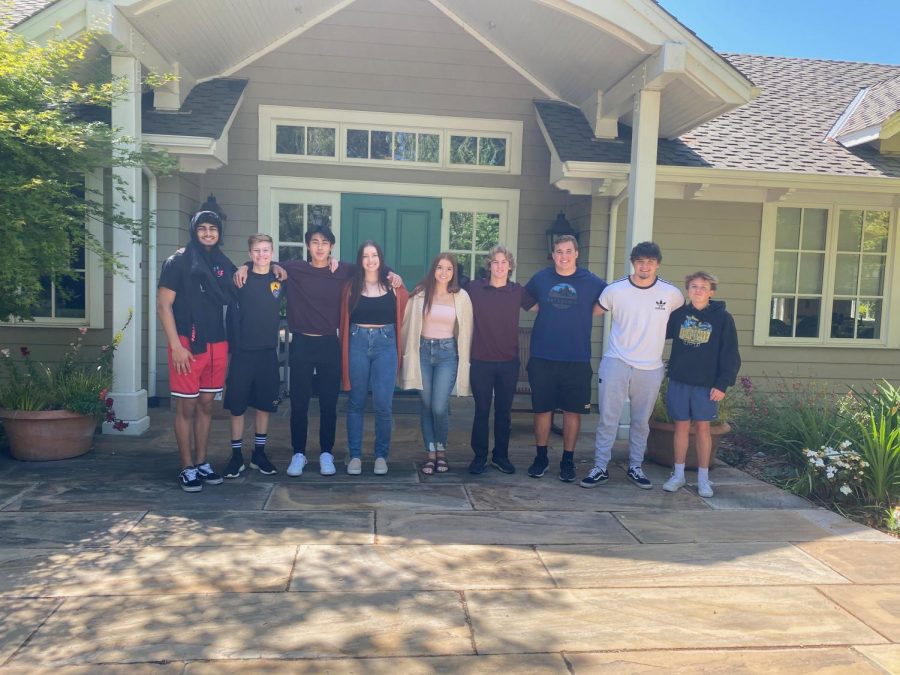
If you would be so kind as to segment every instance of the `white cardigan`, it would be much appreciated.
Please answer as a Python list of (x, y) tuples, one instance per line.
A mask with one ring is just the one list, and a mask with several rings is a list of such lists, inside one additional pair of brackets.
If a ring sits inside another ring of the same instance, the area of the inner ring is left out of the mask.
[[(423, 389), (420, 361), (420, 339), (422, 331), (424, 303), (424, 291), (411, 296), (406, 307), (402, 329), (401, 338), (403, 349), (402, 363), (400, 375), (400, 388), (405, 389), (414, 389), (419, 390)], [(456, 313), (455, 336), (457, 341), (458, 357), (458, 367), (456, 383), (454, 391), (457, 396), (470, 396), (471, 392), (469, 375), (470, 367), (470, 354), (473, 331), (473, 311), (471, 301), (466, 291), (462, 289), (452, 294)]]

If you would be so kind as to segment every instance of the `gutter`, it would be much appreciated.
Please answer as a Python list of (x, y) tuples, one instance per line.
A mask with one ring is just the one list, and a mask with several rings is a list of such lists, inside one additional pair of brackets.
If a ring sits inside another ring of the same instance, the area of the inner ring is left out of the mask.
[[(606, 275), (605, 279), (608, 283), (612, 279), (614, 274), (618, 213), (619, 207), (628, 195), (628, 184), (611, 201), (610, 208), (608, 230)], [(611, 327), (611, 322), (604, 317), (602, 344), (602, 352), (606, 353)]]
[(157, 313), (156, 302), (151, 300), (157, 286), (157, 237), (156, 216), (158, 204), (158, 187), (157, 178), (147, 167), (143, 167), (142, 171), (148, 182), (148, 209), (150, 216), (150, 221), (148, 225), (148, 287), (147, 291), (148, 309), (147, 353), (148, 359), (148, 378), (147, 387), (149, 408), (158, 406), (157, 393), (157, 361), (156, 357), (157, 341)]

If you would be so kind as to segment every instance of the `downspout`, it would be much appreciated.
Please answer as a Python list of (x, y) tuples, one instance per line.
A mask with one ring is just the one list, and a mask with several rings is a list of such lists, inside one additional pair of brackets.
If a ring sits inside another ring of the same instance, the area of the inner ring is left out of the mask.
[(148, 306), (147, 352), (148, 360), (148, 380), (147, 387), (149, 408), (158, 405), (157, 396), (157, 361), (156, 357), (157, 339), (157, 313), (156, 302), (152, 298), (157, 285), (157, 228), (156, 224), (157, 202), (157, 178), (147, 167), (143, 167), (143, 173), (148, 182), (148, 210), (150, 217), (148, 224), (148, 270), (147, 274), (148, 282), (147, 286)]
[[(608, 282), (612, 280), (615, 272), (615, 256), (617, 232), (618, 211), (621, 204), (627, 197), (628, 191), (627, 184), (616, 197), (611, 202), (610, 207), (608, 231), (606, 276), (604, 277)], [(603, 328), (603, 353), (606, 353), (611, 326), (611, 322), (604, 317)]]

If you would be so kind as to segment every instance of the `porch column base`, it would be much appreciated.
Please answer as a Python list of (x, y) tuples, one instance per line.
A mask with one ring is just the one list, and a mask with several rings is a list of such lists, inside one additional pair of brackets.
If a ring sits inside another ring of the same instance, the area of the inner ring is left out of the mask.
[(113, 408), (117, 418), (127, 422), (129, 426), (124, 431), (116, 431), (111, 423), (103, 422), (102, 429), (104, 434), (113, 434), (140, 435), (149, 429), (150, 421), (147, 411), (147, 391), (143, 389), (133, 392), (120, 392), (112, 391), (108, 393), (108, 397), (113, 399)]

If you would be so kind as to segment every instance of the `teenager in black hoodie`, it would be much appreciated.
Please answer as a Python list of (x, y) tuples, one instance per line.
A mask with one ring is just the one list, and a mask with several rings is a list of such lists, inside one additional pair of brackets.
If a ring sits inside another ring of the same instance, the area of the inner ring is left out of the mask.
[(699, 270), (687, 276), (685, 282), (689, 302), (672, 313), (669, 318), (666, 337), (673, 340), (668, 369), (669, 382), (666, 397), (668, 413), (675, 425), (673, 474), (662, 488), (672, 493), (685, 485), (684, 473), (691, 421), (694, 422), (698, 461), (698, 494), (706, 499), (713, 496), (708, 470), (711, 456), (710, 422), (717, 417), (717, 403), (724, 398), (726, 389), (734, 384), (741, 365), (735, 323), (724, 302), (711, 300), (717, 288), (717, 277)]

